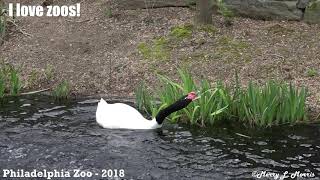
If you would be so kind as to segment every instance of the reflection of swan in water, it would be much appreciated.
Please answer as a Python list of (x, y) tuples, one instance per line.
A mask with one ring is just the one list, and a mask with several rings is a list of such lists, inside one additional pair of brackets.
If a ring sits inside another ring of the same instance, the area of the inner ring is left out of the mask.
[(98, 104), (96, 114), (96, 120), (98, 124), (105, 128), (120, 129), (155, 129), (161, 127), (164, 120), (168, 116), (172, 113), (187, 107), (189, 103), (196, 99), (196, 92), (190, 92), (169, 106), (160, 111), (153, 120), (148, 120), (143, 117), (137, 110), (130, 106), (126, 104), (121, 103), (109, 104), (102, 98)]

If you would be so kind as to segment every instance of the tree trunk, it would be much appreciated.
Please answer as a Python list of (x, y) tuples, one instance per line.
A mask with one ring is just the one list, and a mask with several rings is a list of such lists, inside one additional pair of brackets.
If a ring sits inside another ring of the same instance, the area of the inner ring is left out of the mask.
[(196, 21), (197, 19), (197, 23), (202, 24), (212, 24), (212, 12), (213, 14), (212, 7), (212, 0), (197, 0), (197, 12), (198, 10)]

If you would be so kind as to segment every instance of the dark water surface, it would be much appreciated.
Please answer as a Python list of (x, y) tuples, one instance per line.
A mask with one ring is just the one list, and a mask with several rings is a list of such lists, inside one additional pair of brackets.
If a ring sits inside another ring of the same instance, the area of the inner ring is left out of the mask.
[[(297, 171), (314, 174), (314, 179), (320, 179), (320, 125), (315, 125), (292, 127), (276, 128), (265, 130), (251, 130), (243, 128), (229, 128), (221, 127), (209, 130), (191, 127), (166, 124), (161, 130), (113, 130), (100, 128), (95, 121), (95, 113), (97, 100), (80, 100), (64, 105), (54, 104), (47, 96), (31, 96), (18, 99), (11, 99), (9, 103), (1, 106), (0, 113), (0, 176), (3, 177), (3, 169), (44, 170), (70, 171), (72, 176), (74, 168), (98, 174), (86, 179), (109, 179), (101, 177), (103, 169), (123, 169), (125, 174), (124, 179), (233, 179), (253, 179), (252, 172), (256, 171), (259, 175), (263, 171), (283, 174), (286, 171), (293, 174)], [(244, 134), (251, 138), (243, 137), (237, 133)]]

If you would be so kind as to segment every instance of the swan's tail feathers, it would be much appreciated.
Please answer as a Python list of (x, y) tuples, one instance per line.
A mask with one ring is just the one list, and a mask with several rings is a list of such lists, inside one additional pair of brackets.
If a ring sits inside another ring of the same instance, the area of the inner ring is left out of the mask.
[(101, 103), (104, 104), (109, 104), (102, 98), (101, 97), (99, 104)]
[(96, 113), (97, 117), (102, 115), (100, 114), (103, 113), (103, 109), (105, 109), (108, 104), (102, 97), (100, 101), (98, 104)]
[(98, 104), (96, 112), (96, 120), (98, 124), (102, 125), (101, 121), (102, 122), (103, 121), (104, 111), (106, 108), (106, 107), (108, 104), (102, 97), (100, 101)]

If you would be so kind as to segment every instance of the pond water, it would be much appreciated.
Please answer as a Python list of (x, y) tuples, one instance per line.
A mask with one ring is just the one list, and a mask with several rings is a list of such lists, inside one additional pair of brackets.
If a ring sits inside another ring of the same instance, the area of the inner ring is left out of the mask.
[[(307, 173), (315, 179), (319, 179), (320, 175), (320, 125), (292, 126), (262, 130), (252, 130), (236, 127), (217, 127), (211, 130), (183, 125), (174, 125), (166, 123), (161, 130), (113, 130), (100, 128), (95, 121), (95, 115), (97, 99), (77, 100), (64, 105), (52, 103), (51, 99), (46, 96), (27, 96), (17, 99), (9, 99), (7, 103), (1, 106), (0, 113), (0, 176), (3, 177), (3, 169), (7, 169), (31, 171), (35, 169), (41, 171), (45, 169), (49, 171), (70, 171), (72, 176), (75, 169), (93, 173), (93, 177), (84, 179), (109, 179), (101, 177), (104, 170), (111, 169), (114, 177), (118, 170), (123, 169), (126, 177), (113, 179), (213, 179), (251, 179), (254, 171), (258, 175), (264, 171), (284, 174), (287, 170), (289, 175), (298, 171), (302, 173)], [(249, 136), (244, 138), (241, 134)]]

